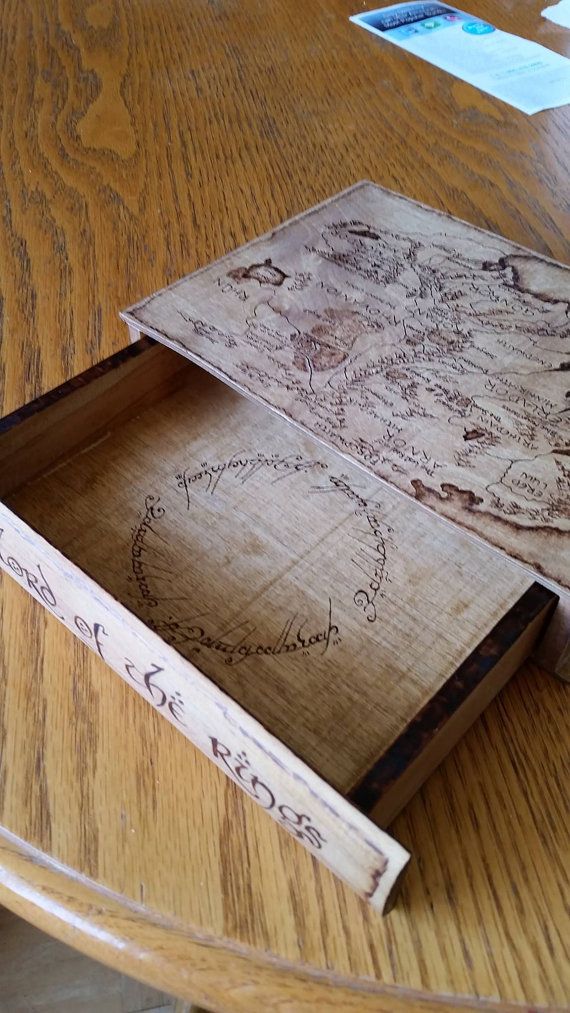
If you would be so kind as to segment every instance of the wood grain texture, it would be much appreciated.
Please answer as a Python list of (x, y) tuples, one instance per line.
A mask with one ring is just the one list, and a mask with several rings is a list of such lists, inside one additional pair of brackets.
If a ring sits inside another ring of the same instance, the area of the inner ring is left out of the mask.
[(180, 384), (185, 371), (184, 366), (172, 356), (161, 356), (158, 349), (141, 343), (140, 347), (129, 346), (0, 420), (0, 439), (4, 435), (0, 464), (0, 495), (5, 496), (43, 472), (56, 466), (68, 457), (107, 437), (120, 422), (147, 407)]
[[(281, 1007), (385, 1010), (512, 1004), (565, 1008), (569, 999), (566, 859), (567, 690), (531, 667), (516, 678), (396, 823), (392, 832), (411, 848), (428, 830), (432, 843), (407, 880), (404, 907), (384, 924), (318, 866), (127, 689), (9, 580), (2, 580), (1, 823), (27, 844), (2, 853), (3, 901), (43, 926), (139, 977), (222, 1010)], [(369, 178), (560, 260), (568, 259), (568, 107), (529, 118), (347, 24), (356, 7), (344, 0), (307, 5), (195, 1), (191, 12), (182, 0), (82, 3), (77, 0), (6, 0), (0, 40), (2, 200), (2, 382), (6, 413), (126, 344), (116, 311), (359, 179)], [(470, 9), (501, 27), (570, 53), (569, 34), (540, 19), (541, 2), (497, 4), (476, 0)], [(63, 862), (43, 887), (41, 854)], [(82, 893), (77, 873), (113, 892)]]

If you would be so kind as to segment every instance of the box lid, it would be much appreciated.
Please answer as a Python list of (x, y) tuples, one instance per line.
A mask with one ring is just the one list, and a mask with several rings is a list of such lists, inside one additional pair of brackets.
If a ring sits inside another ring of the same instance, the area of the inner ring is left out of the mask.
[(564, 342), (569, 340), (570, 268), (509, 241), (364, 181), (140, 302), (121, 314), (131, 328), (162, 341), (243, 393), (259, 401), (395, 489), (503, 553), (559, 592), (570, 588), (569, 517), (570, 485), (570, 395)]

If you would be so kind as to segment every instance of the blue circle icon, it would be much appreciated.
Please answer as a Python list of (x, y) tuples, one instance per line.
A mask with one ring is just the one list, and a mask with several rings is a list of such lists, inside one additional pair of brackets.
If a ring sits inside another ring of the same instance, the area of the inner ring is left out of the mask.
[(483, 35), (491, 33), (496, 29), (491, 25), (481, 21), (474, 21), (464, 24), (462, 27), (464, 32), (474, 35)]

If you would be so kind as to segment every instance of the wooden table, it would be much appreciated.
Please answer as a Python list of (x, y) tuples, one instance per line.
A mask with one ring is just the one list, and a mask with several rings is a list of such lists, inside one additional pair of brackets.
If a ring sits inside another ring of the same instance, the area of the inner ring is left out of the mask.
[[(569, 871), (566, 844), (568, 688), (530, 665), (517, 676), (396, 822), (392, 832), (415, 856), (398, 906), (385, 921), (358, 900), (14, 583), (2, 580), (0, 719), (0, 903), (81, 950), (158, 987), (222, 1011), (399, 1010), (561, 1008), (570, 1000), (569, 923), (563, 906)], [(1, 288), (3, 411), (11, 410), (127, 343), (117, 310), (362, 177), (371, 179), (560, 259), (568, 259), (569, 107), (528, 117), (379, 41), (346, 21), (355, 8), (351, 0), (263, 3), (252, 0), (132, 0), (7, 0), (1, 10)], [(471, 1), (470, 8), (498, 25), (570, 53), (570, 35), (539, 17), (545, 0)]]

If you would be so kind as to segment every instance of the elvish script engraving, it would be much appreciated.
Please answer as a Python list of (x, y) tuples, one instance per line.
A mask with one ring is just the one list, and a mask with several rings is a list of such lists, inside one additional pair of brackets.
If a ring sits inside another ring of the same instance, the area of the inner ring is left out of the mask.
[[(166, 520), (175, 526), (176, 506), (154, 494), (146, 494), (139, 522), (132, 527), (128, 582), (132, 599), (137, 602), (149, 627), (191, 659), (203, 649), (220, 654), (226, 666), (237, 667), (245, 661), (270, 657), (305, 658), (316, 651), (321, 657), (341, 643), (341, 631), (333, 617), (333, 601), (325, 586), (320, 586), (322, 614), (314, 610), (318, 600), (310, 596), (303, 605), (302, 596), (291, 601), (291, 611), (270, 608), (264, 619), (255, 613), (260, 604), (250, 595), (256, 579), (252, 572), (245, 583), (249, 587), (245, 612), (218, 614), (217, 609), (207, 608), (203, 594), (197, 601), (172, 589), (179, 558), (169, 554), (169, 539), (162, 529)], [(346, 572), (353, 614), (371, 623), (377, 622), (390, 580), (387, 555), (393, 550), (391, 526), (382, 520), (382, 504), (367, 497), (363, 485), (352, 486), (347, 475), (331, 473), (327, 462), (293, 453), (287, 455), (261, 451), (233, 453), (228, 459), (212, 463), (204, 460), (175, 475), (176, 487), (180, 492), (178, 509), (195, 516), (197, 506), (213, 502), (217, 510), (220, 502), (253, 483), (259, 502), (284, 482), (293, 483), (297, 499), (306, 502), (307, 498), (321, 499), (332, 530), (348, 504), (353, 523), (346, 527), (345, 537), (338, 540), (338, 551), (346, 550)], [(242, 521), (232, 514), (232, 526), (238, 545), (247, 535)], [(285, 537), (280, 515), (276, 515), (278, 537)], [(337, 586), (334, 605), (335, 619), (339, 602)], [(271, 613), (277, 625), (266, 624)], [(268, 501), (265, 521), (270, 514)], [(252, 517), (248, 523), (257, 527)], [(310, 614), (305, 610), (311, 602)], [(219, 514), (215, 525), (220, 526)]]
[(209, 370), (268, 405), (383, 480), (565, 589), (570, 586), (570, 270), (516, 245), (365, 182), (139, 304), (124, 315), (131, 324), (172, 345)]

